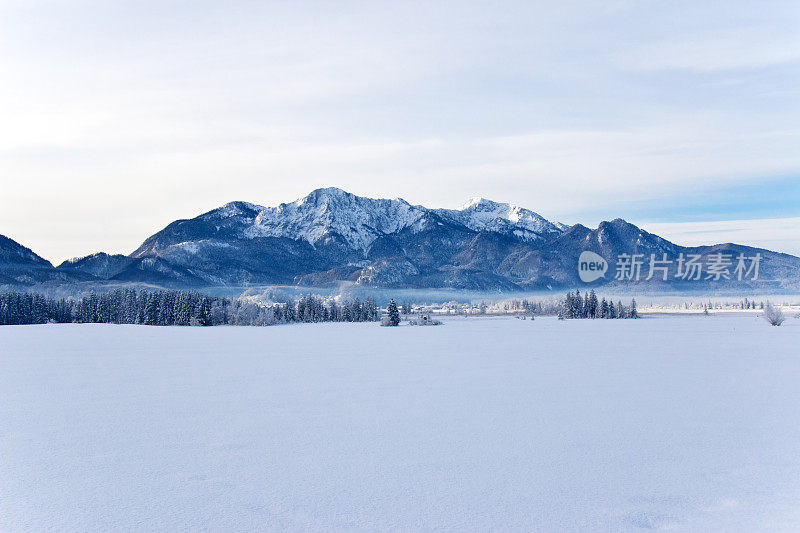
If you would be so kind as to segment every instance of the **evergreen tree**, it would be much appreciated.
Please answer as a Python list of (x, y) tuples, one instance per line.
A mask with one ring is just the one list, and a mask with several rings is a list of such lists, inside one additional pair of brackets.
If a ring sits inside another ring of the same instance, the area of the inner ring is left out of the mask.
[(211, 316), (211, 311), (209, 299), (206, 296), (201, 299), (197, 318), (200, 326), (208, 326), (212, 325)]
[(400, 322), (400, 318), (398, 308), (394, 300), (391, 299), (388, 306), (387, 310), (388, 318), (388, 326), (398, 326)]
[(294, 322), (296, 319), (296, 310), (293, 302), (287, 301), (284, 308), (284, 314), (286, 322)]
[(596, 294), (592, 289), (589, 296), (589, 311), (588, 316), (591, 318), (596, 318), (597, 316), (599, 304)]
[(155, 293), (149, 292), (146, 295), (146, 302), (143, 314), (143, 323), (146, 325), (156, 325), (158, 318), (158, 299)]
[(364, 302), (363, 307), (362, 321), (377, 321), (380, 317), (380, 313), (377, 305), (372, 297), (367, 297)]
[(356, 297), (351, 303), (350, 307), (351, 309), (351, 321), (361, 321), (361, 304), (360, 300)]

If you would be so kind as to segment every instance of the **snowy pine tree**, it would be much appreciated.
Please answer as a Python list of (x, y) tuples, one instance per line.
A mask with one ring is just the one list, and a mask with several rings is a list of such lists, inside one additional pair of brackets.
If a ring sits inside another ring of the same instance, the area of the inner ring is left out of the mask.
[(589, 297), (589, 305), (588, 314), (589, 318), (596, 318), (597, 316), (599, 304), (595, 291), (591, 290)]
[(387, 308), (388, 322), (388, 326), (398, 326), (400, 322), (400, 317), (398, 308), (394, 300), (391, 299)]
[(601, 318), (605, 319), (609, 317), (609, 310), (608, 303), (605, 298), (606, 297), (603, 297), (600, 304), (600, 318)]

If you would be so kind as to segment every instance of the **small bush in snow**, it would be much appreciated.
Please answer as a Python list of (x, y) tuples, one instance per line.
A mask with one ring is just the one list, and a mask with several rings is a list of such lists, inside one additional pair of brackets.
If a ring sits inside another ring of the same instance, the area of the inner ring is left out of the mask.
[(409, 320), (409, 325), (420, 326), (432, 326), (441, 325), (442, 322), (433, 318), (429, 315), (421, 315), (417, 318)]
[(785, 317), (781, 309), (773, 306), (771, 302), (767, 302), (764, 308), (764, 313), (763, 318), (773, 326), (779, 326), (785, 321)]

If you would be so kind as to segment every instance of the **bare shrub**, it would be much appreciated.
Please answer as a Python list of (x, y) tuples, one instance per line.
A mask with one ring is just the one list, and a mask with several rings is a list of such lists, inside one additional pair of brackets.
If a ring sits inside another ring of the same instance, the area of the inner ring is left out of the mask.
[(771, 302), (765, 303), (763, 318), (773, 326), (779, 326), (785, 321), (785, 317), (781, 309), (773, 306)]

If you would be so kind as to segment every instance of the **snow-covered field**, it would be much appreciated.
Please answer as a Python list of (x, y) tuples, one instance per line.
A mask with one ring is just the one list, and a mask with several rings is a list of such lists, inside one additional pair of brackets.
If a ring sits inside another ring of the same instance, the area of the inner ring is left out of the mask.
[(266, 327), (171, 328), (101, 325), (0, 326), (0, 531), (433, 530), (580, 530), (797, 531), (800, 525), (800, 322), (794, 317), (777, 329), (752, 316), (673, 317), (609, 321), (494, 318), (453, 319), (440, 327), (381, 328), (374, 324), (327, 324)]

